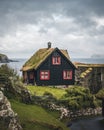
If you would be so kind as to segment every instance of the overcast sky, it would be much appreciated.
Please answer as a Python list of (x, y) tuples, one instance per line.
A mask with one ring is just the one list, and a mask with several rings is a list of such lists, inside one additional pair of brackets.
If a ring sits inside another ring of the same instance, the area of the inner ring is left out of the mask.
[(18, 57), (27, 58), (29, 57), (40, 48), (46, 48), (47, 46), (47, 42), (52, 42), (52, 47), (57, 47), (60, 49), (67, 49), (71, 58), (80, 57), (91, 57), (93, 54), (104, 55), (104, 0), (0, 0), (0, 53), (2, 53), (7, 54), (10, 58), (14, 57), (14, 58)]

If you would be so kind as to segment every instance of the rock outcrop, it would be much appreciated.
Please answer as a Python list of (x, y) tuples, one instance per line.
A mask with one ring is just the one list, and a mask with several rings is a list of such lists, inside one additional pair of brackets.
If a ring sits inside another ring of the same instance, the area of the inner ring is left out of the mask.
[(93, 108), (89, 108), (77, 110), (76, 111), (68, 110), (67, 108), (61, 107), (57, 105), (53, 104), (51, 104), (50, 107), (51, 110), (55, 110), (60, 111), (60, 119), (59, 117), (60, 120), (64, 118), (74, 119), (79, 117), (88, 116), (92, 116), (101, 115), (102, 111), (102, 108), (101, 107)]
[(0, 121), (2, 121), (4, 125), (4, 127), (8, 130), (22, 130), (22, 128), (18, 121), (18, 118), (17, 113), (16, 113), (12, 110), (11, 105), (7, 98), (3, 95), (2, 91), (0, 91)]
[(6, 55), (2, 54), (0, 54), (0, 62), (3, 63), (8, 63), (10, 61), (8, 57)]
[(7, 58), (9, 57), (4, 54), (0, 54), (0, 63), (5, 63), (14, 62), (18, 62), (18, 60), (14, 60)]

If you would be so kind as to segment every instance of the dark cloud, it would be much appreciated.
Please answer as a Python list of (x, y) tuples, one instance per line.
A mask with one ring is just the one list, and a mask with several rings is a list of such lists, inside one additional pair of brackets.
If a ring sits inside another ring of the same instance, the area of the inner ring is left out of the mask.
[[(104, 1), (102, 0), (86, 0), (88, 1), (80, 0), (42, 0), (0, 0), (0, 14), (1, 18), (0, 23), (4, 25), (8, 25), (8, 27), (8, 28), (12, 26), (13, 24), (17, 25), (18, 24), (28, 24), (26, 23), (36, 24), (43, 19), (51, 18), (53, 14), (57, 14), (57, 15), (61, 14), (65, 16), (70, 17), (70, 16), (74, 18), (76, 22), (82, 24), (82, 26), (87, 27), (85, 26), (96, 24), (89, 18), (93, 15), (104, 16), (103, 12), (104, 10)], [(8, 24), (7, 23), (8, 21)]]
[[(1, 42), (0, 40), (0, 45), (2, 40), (3, 43), (5, 40), (3, 42), (3, 38), (6, 39), (7, 37), (5, 36), (10, 35), (11, 35), (11, 37), (17, 33), (18, 32), (24, 36), (22, 29), (24, 28), (24, 32), (30, 33), (36, 37), (36, 41), (38, 39), (39, 41), (39, 37), (48, 40), (49, 38), (53, 40), (54, 39), (59, 42), (63, 42), (65, 41), (69, 48), (70, 47), (72, 46), (67, 43), (71, 42), (72, 44), (76, 44), (80, 43), (79, 52), (82, 50), (81, 54), (85, 52), (83, 50), (85, 45), (86, 47), (88, 43), (93, 43), (92, 47), (97, 47), (99, 44), (103, 49), (104, 26), (103, 22), (99, 23), (98, 19), (104, 19), (104, 0), (0, 0), (0, 38), (2, 38)], [(33, 30), (34, 26), (38, 28), (32, 32), (33, 31), (26, 31), (30, 28)], [(72, 52), (76, 51), (77, 52), (78, 51), (73, 49), (76, 47), (72, 47)], [(27, 39), (23, 39), (25, 43)], [(32, 27), (28, 27), (26, 26), (31, 25)], [(94, 50), (89, 50), (90, 52)], [(6, 43), (9, 40), (7, 39)], [(14, 39), (18, 41), (16, 38)]]

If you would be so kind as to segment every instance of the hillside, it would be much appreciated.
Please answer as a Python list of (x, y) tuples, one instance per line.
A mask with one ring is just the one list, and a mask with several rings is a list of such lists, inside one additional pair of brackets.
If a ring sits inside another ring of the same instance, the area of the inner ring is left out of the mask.
[(19, 62), (16, 60), (9, 59), (7, 55), (3, 54), (0, 53), (0, 63), (4, 63), (13, 62)]
[(58, 120), (59, 116), (58, 113), (57, 113), (53, 111), (48, 111), (40, 106), (36, 105), (29, 105), (22, 103), (19, 102), (14, 100), (11, 100), (12, 107), (15, 112), (18, 113), (20, 121), (21, 127), (22, 125), (23, 130), (51, 130), (49, 129), (54, 130), (68, 130), (70, 129), (66, 127), (65, 124), (60, 121), (59, 122), (59, 118)]
[(8, 57), (4, 54), (0, 54), (0, 62), (2, 63), (6, 63), (10, 61)]

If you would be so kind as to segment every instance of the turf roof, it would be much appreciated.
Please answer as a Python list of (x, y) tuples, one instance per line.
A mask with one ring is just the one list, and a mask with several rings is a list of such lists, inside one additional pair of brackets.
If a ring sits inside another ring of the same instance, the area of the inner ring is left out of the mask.
[(76, 62), (73, 64), (77, 67), (93, 67), (91, 68), (96, 67), (100, 67), (98, 68), (103, 67), (104, 67), (104, 64), (90, 64), (84, 63)]
[[(24, 64), (21, 70), (24, 71), (30, 70), (33, 69), (37, 69), (40, 64), (51, 54), (52, 54), (52, 53), (55, 49), (59, 49), (57, 48), (48, 48), (50, 49), (46, 48), (42, 48), (44, 49), (39, 49), (28, 61)], [(67, 50), (60, 50), (63, 55), (68, 59), (70, 59), (69, 55), (68, 54)]]

